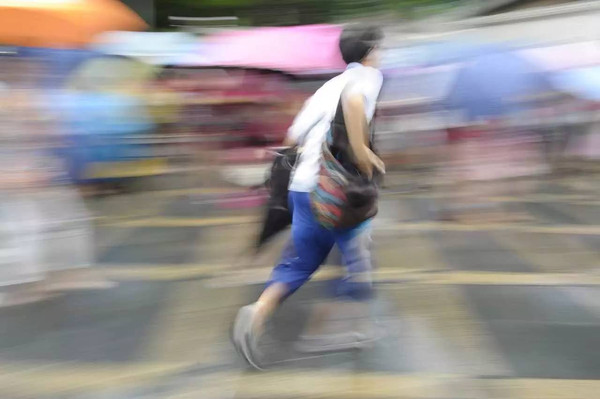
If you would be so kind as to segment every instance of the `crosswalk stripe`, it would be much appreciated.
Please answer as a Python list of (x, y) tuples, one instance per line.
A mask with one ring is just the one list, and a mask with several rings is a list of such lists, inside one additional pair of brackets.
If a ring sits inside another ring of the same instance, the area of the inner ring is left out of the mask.
[[(593, 194), (571, 194), (567, 193), (561, 194), (537, 193), (533, 193), (521, 196), (504, 196), (500, 195), (487, 197), (487, 199), (497, 202), (522, 202), (541, 203), (545, 202), (580, 203), (589, 203), (593, 205), (600, 205), (600, 201), (593, 199)], [(243, 192), (245, 190), (234, 187), (221, 187), (207, 188), (198, 187), (194, 188), (149, 191), (144, 194), (159, 197), (173, 197), (191, 195), (224, 195)], [(395, 192), (392, 190), (383, 190), (380, 197), (387, 198), (404, 198), (427, 199), (445, 199), (453, 195), (443, 192)]]
[(382, 292), (381, 296), (393, 300), (392, 305), (398, 308), (394, 313), (400, 318), (399, 325), (403, 342), (403, 353), (399, 354), (418, 370), (430, 370), (441, 373), (456, 373), (470, 375), (479, 373), (489, 375), (510, 375), (511, 370), (485, 326), (472, 311), (461, 289), (455, 286), (419, 286), (411, 285)]
[[(590, 380), (539, 378), (509, 378), (505, 377), (483, 378), (460, 374), (355, 372), (342, 370), (320, 369), (315, 371), (303, 370), (269, 371), (264, 373), (240, 373), (236, 371), (226, 371), (191, 376), (187, 379), (179, 379), (177, 384), (163, 392), (164, 397), (182, 399), (223, 397), (224, 393), (229, 393), (228, 397), (247, 398), (318, 397), (355, 399), (412, 398), (427, 399), (496, 397), (522, 399), (571, 399), (596, 397), (600, 389), (600, 380)], [(112, 364), (89, 364), (37, 365), (28, 369), (4, 366), (0, 370), (0, 394), (4, 397), (51, 397), (68, 394), (109, 392), (116, 398), (126, 388), (157, 385), (162, 380), (189, 368), (190, 364), (134, 364), (122, 365)]]
[(0, 397), (7, 398), (34, 397), (46, 397), (46, 395), (58, 395), (68, 393), (97, 391), (103, 389), (117, 389), (132, 386), (138, 386), (157, 381), (161, 378), (181, 371), (191, 367), (192, 363), (154, 363), (128, 364), (112, 363), (108, 364), (62, 363), (47, 364), (41, 363), (5, 363), (0, 366)]
[(547, 235), (543, 236), (529, 234), (521, 232), (509, 233), (502, 231), (492, 232), (492, 237), (496, 241), (504, 248), (509, 251), (514, 253), (533, 267), (541, 272), (551, 272), (555, 273), (566, 272), (581, 272), (592, 271), (600, 265), (600, 253), (592, 251), (585, 247), (576, 237), (570, 236)]
[(600, 225), (533, 225), (511, 224), (494, 223), (480, 224), (471, 224), (471, 225), (456, 223), (426, 222), (420, 223), (403, 223), (388, 227), (393, 230), (403, 231), (452, 231), (467, 232), (490, 231), (504, 231), (548, 234), (569, 234), (592, 235), (600, 235)]
[(309, 371), (275, 372), (265, 374), (251, 375), (246, 374), (241, 376), (236, 383), (236, 394), (240, 397), (256, 397), (267, 398), (285, 397), (290, 395), (296, 397), (324, 397), (339, 396), (349, 398), (371, 398), (394, 397), (427, 398), (442, 398), (444, 393), (444, 377), (433, 378), (416, 374), (416, 375), (366, 373), (336, 372), (323, 370), (319, 372)]
[[(437, 222), (418, 222), (412, 223), (385, 224), (378, 227), (376, 231), (418, 231), (422, 232), (437, 231), (476, 232), (483, 231), (505, 231), (544, 234), (561, 234), (600, 235), (600, 225), (533, 225), (500, 223), (472, 224)], [(216, 217), (204, 218), (177, 218), (161, 217), (129, 220), (107, 219), (100, 221), (101, 225), (128, 228), (153, 227), (197, 227), (256, 223), (260, 221), (259, 216), (241, 216)]]
[[(411, 350), (414, 364), (425, 363), (421, 365), (422, 369), (445, 373), (501, 375), (510, 373), (510, 367), (496, 346), (490, 334), (472, 311), (459, 284), (469, 280), (477, 282), (473, 272), (452, 270), (452, 266), (445, 261), (444, 253), (440, 246), (430, 241), (431, 235), (423, 232), (413, 232), (420, 243), (426, 247), (429, 258), (434, 260), (439, 269), (433, 272), (414, 272), (398, 274), (399, 269), (388, 269), (378, 270), (375, 275), (375, 281), (381, 283), (396, 281), (409, 283), (398, 289), (398, 284), (378, 286), (385, 290), (385, 295), (395, 299), (395, 306), (399, 307), (398, 314), (402, 315), (403, 335), (407, 336), (411, 334), (413, 343), (406, 346)], [(430, 340), (424, 337), (429, 334), (435, 335)], [(435, 349), (430, 348), (432, 344), (438, 345)], [(395, 289), (385, 289), (395, 285)]]
[[(424, 271), (418, 267), (413, 268), (407, 267), (395, 269), (388, 267), (376, 270), (374, 274), (374, 282), (383, 284), (388, 283), (443, 285), (528, 285), (551, 286), (571, 285), (592, 286), (600, 285), (600, 275), (588, 273), (524, 273), (447, 270)], [(266, 267), (235, 271), (228, 270), (228, 265), (206, 264), (208, 265), (160, 265), (127, 267), (123, 265), (112, 267), (103, 267), (102, 271), (106, 277), (119, 281), (170, 281), (206, 278), (210, 286), (234, 286), (263, 283), (267, 280), (272, 268)], [(343, 269), (338, 266), (330, 266), (324, 265), (313, 275), (312, 280), (320, 281), (333, 279), (343, 275)]]
[(594, 275), (570, 273), (516, 273), (455, 271), (457, 272), (439, 273), (429, 276), (424, 276), (423, 280), (415, 280), (424, 284), (445, 285), (522, 285), (545, 286), (568, 286), (572, 285), (593, 286), (600, 285), (600, 275)]
[(163, 265), (118, 265), (106, 264), (101, 270), (102, 274), (108, 278), (119, 281), (169, 281), (193, 279), (221, 272), (228, 267), (225, 265), (211, 264)]
[(535, 194), (531, 195), (510, 197), (508, 196), (496, 196), (488, 198), (492, 201), (497, 202), (537, 203), (570, 203), (577, 204), (600, 205), (600, 201), (592, 199), (594, 196), (577, 194)]
[[(481, 199), (495, 202), (518, 203), (571, 203), (595, 205), (600, 205), (600, 201), (594, 198), (594, 194), (548, 194), (538, 193), (519, 196), (504, 196), (500, 195), (490, 196), (480, 196)], [(417, 193), (411, 193), (387, 191), (383, 191), (380, 195), (384, 198), (403, 198), (426, 199), (445, 199), (450, 198), (454, 195), (443, 192)]]
[(258, 222), (260, 219), (256, 216), (229, 216), (227, 217), (190, 218), (177, 218), (163, 217), (147, 218), (127, 220), (116, 220), (108, 218), (101, 221), (103, 225), (128, 228), (151, 227), (199, 227), (208, 226), (231, 225), (254, 223)]
[(172, 363), (179, 362), (191, 362), (199, 360), (206, 364), (217, 364), (223, 360), (219, 357), (225, 344), (229, 348), (228, 329), (229, 325), (239, 307), (246, 304), (248, 294), (243, 290), (212, 290), (202, 286), (199, 281), (186, 281), (177, 283), (169, 293), (154, 323), (155, 327), (151, 331), (144, 339), (144, 358), (152, 361)]
[(167, 197), (181, 196), (188, 195), (218, 195), (234, 193), (242, 191), (240, 188), (219, 187), (209, 188), (195, 187), (197, 188), (186, 188), (180, 189), (162, 190), (150, 191), (146, 194)]
[(600, 380), (572, 380), (550, 379), (494, 379), (479, 381), (490, 391), (503, 393), (502, 397), (521, 399), (579, 399), (596, 397), (600, 389)]
[[(428, 236), (426, 232), (418, 231), (413, 231), (409, 234), (392, 234), (387, 234), (376, 238), (374, 242), (374, 258), (377, 265), (380, 269), (401, 270), (412, 269), (424, 271), (429, 270), (443, 270), (448, 268), (447, 263), (442, 255), (436, 250), (435, 245)], [(401, 219), (407, 219), (414, 218), (416, 211), (405, 201), (401, 201), (398, 205)], [(376, 235), (379, 229), (376, 224), (374, 228)], [(387, 230), (385, 223), (382, 227), (383, 231)], [(398, 225), (396, 223), (392, 223), (392, 228)]]

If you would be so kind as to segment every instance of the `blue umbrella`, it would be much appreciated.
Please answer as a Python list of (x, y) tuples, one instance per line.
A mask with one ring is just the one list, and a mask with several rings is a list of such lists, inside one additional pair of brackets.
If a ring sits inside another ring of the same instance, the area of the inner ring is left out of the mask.
[(468, 121), (503, 116), (524, 111), (535, 97), (549, 93), (553, 90), (549, 77), (536, 66), (511, 51), (501, 51), (475, 57), (469, 62), (465, 63), (459, 71), (453, 84), (444, 102), (445, 107), (450, 110), (461, 111)]
[(595, 101), (600, 101), (600, 67), (596, 66), (597, 67), (591, 67), (575, 69), (560, 72), (554, 75), (552, 79), (555, 85), (562, 90), (584, 99)]
[(500, 45), (466, 40), (456, 40), (452, 41), (435, 42), (421, 46), (422, 50), (421, 62), (427, 66), (431, 66), (457, 63), (467, 61), (476, 57), (505, 50), (505, 47)]
[(71, 72), (81, 64), (90, 59), (97, 57), (99, 54), (92, 51), (75, 49), (60, 49), (21, 47), (17, 53), (19, 56), (32, 58), (37, 60), (44, 65), (44, 78), (41, 84), (45, 87), (53, 88), (60, 87)]
[(133, 136), (150, 132), (153, 128), (152, 122), (140, 100), (130, 96), (108, 93), (73, 92), (57, 94), (52, 99), (52, 106), (57, 108), (61, 113), (64, 123), (63, 127), (68, 144), (63, 154), (69, 166), (69, 174), (74, 180), (83, 181), (85, 168), (91, 163), (123, 161), (141, 156), (139, 146), (122, 142), (122, 136)]
[(442, 100), (445, 96), (456, 75), (456, 68), (449, 66), (445, 66), (440, 68), (423, 68), (400, 72), (385, 77), (385, 83), (380, 97), (382, 101), (391, 101), (415, 99), (417, 98), (432, 103)]
[(65, 92), (54, 97), (55, 103), (61, 110), (67, 122), (69, 131), (73, 134), (100, 137), (105, 136), (131, 134), (146, 132), (151, 129), (152, 125), (141, 100), (132, 96), (112, 93), (86, 92)]

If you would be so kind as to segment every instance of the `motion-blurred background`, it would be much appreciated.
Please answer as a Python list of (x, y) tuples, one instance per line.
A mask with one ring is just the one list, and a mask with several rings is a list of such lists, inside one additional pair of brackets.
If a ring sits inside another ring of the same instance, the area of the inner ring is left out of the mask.
[[(5, 398), (460, 398), (593, 398), (600, 389), (600, 202), (600, 1), (520, 0), (0, 0), (0, 397)], [(302, 103), (324, 82), (345, 68), (336, 44), (344, 23), (377, 24), (386, 33), (380, 56), (384, 82), (376, 116), (376, 143), (388, 170), (375, 226), (376, 284), (380, 293), (372, 308), (386, 333), (373, 350), (300, 359), (291, 344), (303, 328), (311, 303), (326, 300), (323, 287), (340, 273), (333, 260), (286, 307), (285, 317), (276, 318), (270, 350), (274, 371), (263, 375), (247, 374), (228, 343), (228, 327), (238, 306), (254, 300), (288, 235), (285, 231), (263, 245), (258, 257), (250, 257), (269, 205), (265, 183), (274, 154)]]

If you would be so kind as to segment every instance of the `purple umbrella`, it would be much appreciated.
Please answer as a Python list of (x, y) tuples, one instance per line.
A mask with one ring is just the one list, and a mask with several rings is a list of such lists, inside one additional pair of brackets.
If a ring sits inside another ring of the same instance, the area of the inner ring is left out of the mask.
[(443, 103), (447, 109), (461, 111), (468, 121), (504, 116), (522, 111), (530, 104), (533, 98), (551, 92), (553, 88), (547, 75), (538, 67), (524, 58), (511, 51), (500, 51), (479, 56), (464, 64), (458, 72), (456, 79)]

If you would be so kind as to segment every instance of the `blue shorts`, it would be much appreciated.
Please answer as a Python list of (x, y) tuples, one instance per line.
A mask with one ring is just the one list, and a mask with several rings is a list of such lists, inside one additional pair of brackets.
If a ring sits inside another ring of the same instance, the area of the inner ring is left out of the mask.
[(283, 252), (279, 262), (272, 272), (268, 285), (275, 283), (284, 283), (288, 289), (288, 295), (292, 294), (304, 284), (326, 259), (334, 244), (338, 245), (346, 271), (346, 275), (335, 291), (337, 295), (359, 300), (369, 299), (372, 295), (372, 268), (370, 244), (371, 220), (366, 221), (354, 228), (346, 230), (329, 230), (321, 226), (315, 218), (311, 210), (309, 193), (289, 191), (289, 197), (290, 207), (293, 217), (291, 233), (292, 237)]

